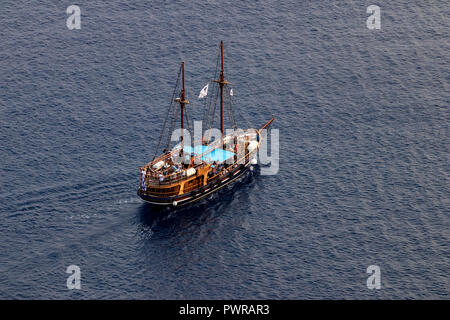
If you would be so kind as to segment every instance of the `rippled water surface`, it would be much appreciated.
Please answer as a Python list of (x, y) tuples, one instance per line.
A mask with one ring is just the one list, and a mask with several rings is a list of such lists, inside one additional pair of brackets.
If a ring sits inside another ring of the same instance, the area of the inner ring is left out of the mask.
[[(380, 1), (382, 30), (366, 29), (368, 1), (133, 1), (77, 1), (81, 9), (81, 30), (67, 30), (65, 11), (72, 1), (2, 1), (0, 5), (0, 298), (65, 299), (176, 299), (237, 298), (306, 299), (449, 298), (450, 235), (449, 200), (449, 52), (450, 8), (447, 1)], [(256, 128), (275, 115), (273, 127), (280, 129), (280, 169), (277, 175), (252, 174), (241, 184), (196, 207), (161, 214), (153, 212), (136, 195), (139, 168), (153, 156), (180, 61), (186, 61), (186, 78), (192, 102), (188, 109), (192, 118), (201, 119), (203, 104), (194, 97), (213, 74), (219, 40), (224, 40), (227, 79), (234, 84), (234, 108), (239, 109)], [(73, 264), (81, 267), (82, 290), (66, 289), (66, 267)], [(382, 269), (382, 289), (368, 291), (366, 267), (376, 264)]]

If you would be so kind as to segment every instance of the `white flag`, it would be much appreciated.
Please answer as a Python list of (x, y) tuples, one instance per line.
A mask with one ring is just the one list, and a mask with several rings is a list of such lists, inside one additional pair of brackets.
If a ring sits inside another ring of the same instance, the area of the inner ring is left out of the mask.
[(231, 89), (230, 92), (230, 96), (233, 96), (233, 89)]
[(200, 92), (199, 96), (197, 97), (200, 99), (204, 98), (207, 94), (208, 92), (209, 82)]

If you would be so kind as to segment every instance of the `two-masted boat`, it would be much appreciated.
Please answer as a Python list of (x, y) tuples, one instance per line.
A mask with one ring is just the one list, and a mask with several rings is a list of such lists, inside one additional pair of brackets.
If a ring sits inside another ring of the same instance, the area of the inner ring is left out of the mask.
[[(174, 121), (180, 114), (181, 133), (180, 142), (169, 151), (170, 139), (162, 155), (154, 157), (152, 161), (140, 168), (140, 182), (138, 194), (144, 201), (156, 206), (181, 206), (201, 199), (215, 192), (237, 180), (257, 164), (256, 156), (263, 138), (262, 131), (272, 123), (274, 117), (259, 129), (236, 130), (229, 134), (224, 136), (224, 98), (228, 98), (230, 105), (229, 109), (235, 128), (237, 128), (231, 108), (232, 89), (228, 90), (230, 83), (225, 80), (224, 69), (223, 45), (221, 41), (220, 46), (220, 52), (216, 66), (216, 77), (220, 63), (220, 71), (218, 79), (213, 79), (212, 84), (216, 89), (216, 96), (210, 95), (209, 104), (206, 103), (206, 121), (213, 124), (217, 100), (220, 100), (220, 137), (212, 141), (208, 133), (203, 136), (201, 144), (192, 147), (190, 141), (184, 141), (185, 118), (187, 118), (186, 106), (189, 102), (186, 94), (184, 74), (184, 62), (182, 62), (164, 126), (158, 146), (160, 146), (169, 117)], [(209, 84), (206, 85), (199, 97), (204, 96), (208, 89)], [(174, 110), (170, 117), (170, 110)], [(179, 104), (179, 113), (176, 109)]]

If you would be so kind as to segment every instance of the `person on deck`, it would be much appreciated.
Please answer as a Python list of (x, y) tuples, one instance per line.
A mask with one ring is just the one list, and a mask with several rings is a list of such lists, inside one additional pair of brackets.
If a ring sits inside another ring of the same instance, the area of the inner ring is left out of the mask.
[(195, 158), (194, 153), (191, 153), (190, 165), (191, 167), (194, 166)]

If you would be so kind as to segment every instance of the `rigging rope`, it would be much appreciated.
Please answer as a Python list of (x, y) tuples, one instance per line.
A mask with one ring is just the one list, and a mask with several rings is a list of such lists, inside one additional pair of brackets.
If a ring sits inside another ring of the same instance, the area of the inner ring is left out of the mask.
[[(185, 108), (185, 114), (188, 130), (191, 135), (193, 131), (192, 129), (192, 125), (190, 121), (189, 122), (188, 112), (188, 108)], [(188, 91), (186, 88), (186, 100), (190, 100), (188, 98)], [(194, 103), (192, 101), (191, 105), (193, 108)]]
[[(214, 116), (217, 104), (217, 100), (219, 93), (220, 89), (219, 86), (215, 86), (217, 87), (217, 93), (216, 91), (214, 102), (214, 106), (211, 118), (213, 120), (209, 122), (209, 126), (208, 129), (211, 129), (214, 121)], [(206, 136), (206, 142), (209, 143), (211, 137), (210, 134), (207, 138)]]
[(232, 105), (231, 96), (228, 90), (226, 90), (226, 95), (224, 95), (228, 98), (229, 104), (229, 109), (230, 119), (233, 123), (233, 127), (236, 131), (237, 127), (237, 123), (236, 123), (232, 108)]
[[(173, 108), (172, 116), (172, 120), (171, 124), (170, 129), (168, 132), (167, 142), (166, 147), (166, 149), (169, 149), (170, 144), (171, 140), (171, 134), (173, 131), (175, 127), (175, 123), (178, 117), (177, 116), (177, 111), (176, 113), (177, 108)], [(177, 82), (173, 93), (171, 102), (174, 104), (175, 100), (175, 95), (177, 94), (179, 86), (181, 71), (181, 66), (178, 73)]]
[[(246, 117), (243, 116), (243, 113), (242, 115), (239, 108), (237, 108), (237, 112), (240, 118), (244, 119), (245, 122), (247, 126), (247, 130), (248, 129), (252, 128), (251, 124), (249, 122)], [(231, 103), (232, 99), (230, 95), (230, 106), (231, 108)]]
[[(207, 128), (211, 120), (214, 116), (214, 113), (212, 116), (211, 113), (212, 101), (216, 102), (217, 98), (216, 96), (214, 100), (211, 98), (214, 96), (210, 95), (205, 99), (205, 113), (203, 118), (203, 122), (206, 123)], [(218, 52), (214, 76), (210, 81), (212, 85), (212, 91), (217, 86), (216, 82), (213, 81), (217, 79), (218, 70), (219, 68), (220, 54), (220, 50), (218, 50)]]
[(164, 135), (165, 130), (169, 116), (171, 113), (172, 108), (179, 81), (181, 72), (181, 67), (179, 68), (176, 84), (174, 90), (172, 94), (172, 98), (171, 98), (168, 110), (163, 126), (160, 137), (158, 143), (156, 150), (155, 148), (155, 153), (153, 159), (154, 160), (155, 159)]

